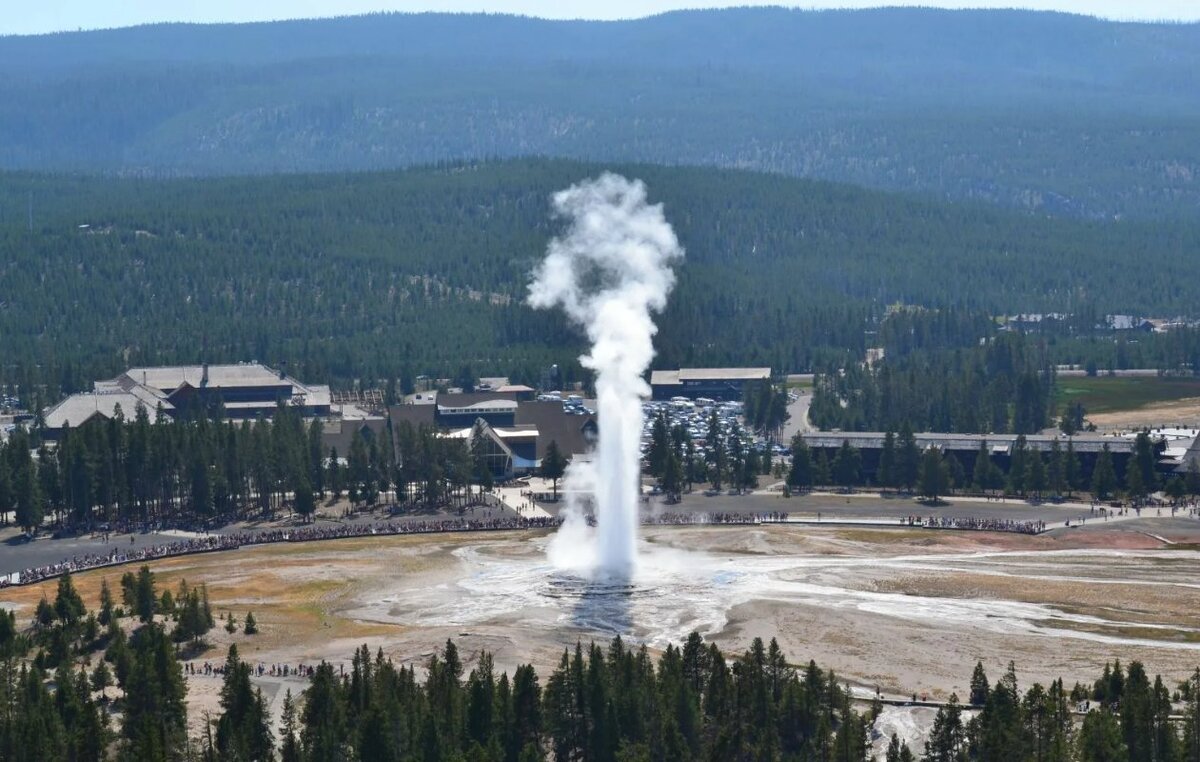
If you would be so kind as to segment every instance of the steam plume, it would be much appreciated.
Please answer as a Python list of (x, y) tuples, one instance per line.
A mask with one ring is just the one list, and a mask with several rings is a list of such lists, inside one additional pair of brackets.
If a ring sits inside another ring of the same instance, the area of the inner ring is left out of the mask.
[(671, 262), (683, 257), (683, 251), (659, 204), (647, 204), (645, 184), (606, 172), (597, 179), (585, 181), (553, 195), (555, 214), (570, 221), (565, 234), (552, 240), (530, 286), (528, 303), (537, 309), (561, 306), (570, 319), (585, 329), (592, 349), (580, 358), (584, 366), (595, 371), (600, 437), (593, 468), (597, 526), (596, 564), (599, 571), (611, 576), (629, 576), (635, 565), (638, 513), (640, 438), (642, 426), (641, 400), (650, 393), (642, 377), (654, 355), (652, 339), (657, 330), (651, 314), (663, 310), (674, 282)]

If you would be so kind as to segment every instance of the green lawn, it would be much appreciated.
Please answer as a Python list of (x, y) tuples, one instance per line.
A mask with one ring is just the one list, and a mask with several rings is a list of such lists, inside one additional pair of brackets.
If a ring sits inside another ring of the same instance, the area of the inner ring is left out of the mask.
[(1074, 402), (1081, 402), (1088, 413), (1101, 413), (1133, 410), (1155, 403), (1195, 397), (1200, 397), (1200, 379), (1191, 378), (1123, 377), (1064, 377), (1058, 379), (1058, 402), (1060, 410)]

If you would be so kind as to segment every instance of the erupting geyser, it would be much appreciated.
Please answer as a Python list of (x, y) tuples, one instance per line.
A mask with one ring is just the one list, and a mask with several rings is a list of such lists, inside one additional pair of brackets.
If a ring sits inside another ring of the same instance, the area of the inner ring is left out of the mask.
[(546, 257), (534, 274), (528, 301), (534, 308), (562, 307), (570, 319), (584, 328), (591, 343), (591, 351), (580, 358), (584, 366), (595, 371), (600, 434), (592, 471), (597, 526), (594, 570), (610, 577), (630, 577), (636, 558), (642, 401), (650, 392), (642, 377), (654, 355), (652, 339), (657, 330), (650, 314), (663, 310), (674, 281), (671, 263), (684, 253), (659, 204), (647, 204), (645, 185), (608, 172), (596, 179), (577, 184), (552, 196), (555, 213), (569, 221), (567, 232), (549, 243)]

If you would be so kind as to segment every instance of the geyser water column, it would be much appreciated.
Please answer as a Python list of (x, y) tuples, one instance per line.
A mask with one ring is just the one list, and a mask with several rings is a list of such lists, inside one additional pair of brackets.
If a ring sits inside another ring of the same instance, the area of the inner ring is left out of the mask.
[(642, 377), (654, 355), (652, 339), (657, 330), (651, 315), (663, 309), (675, 278), (670, 265), (684, 254), (660, 204), (648, 204), (645, 185), (609, 172), (556, 193), (552, 198), (555, 214), (568, 222), (566, 232), (550, 242), (545, 259), (535, 271), (527, 302), (536, 309), (561, 306), (571, 320), (585, 329), (592, 349), (580, 358), (582, 364), (595, 372), (600, 434), (593, 465), (597, 528), (596, 571), (608, 576), (631, 576), (636, 560), (642, 401), (650, 391)]

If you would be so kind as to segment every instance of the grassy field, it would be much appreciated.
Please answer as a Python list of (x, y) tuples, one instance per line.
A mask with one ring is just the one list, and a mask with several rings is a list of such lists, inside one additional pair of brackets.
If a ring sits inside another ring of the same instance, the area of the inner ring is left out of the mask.
[(1200, 398), (1200, 379), (1192, 378), (1126, 377), (1101, 377), (1062, 377), (1058, 381), (1058, 402), (1060, 410), (1070, 403), (1080, 402), (1089, 414), (1135, 410), (1156, 403), (1169, 402), (1189, 398)]

